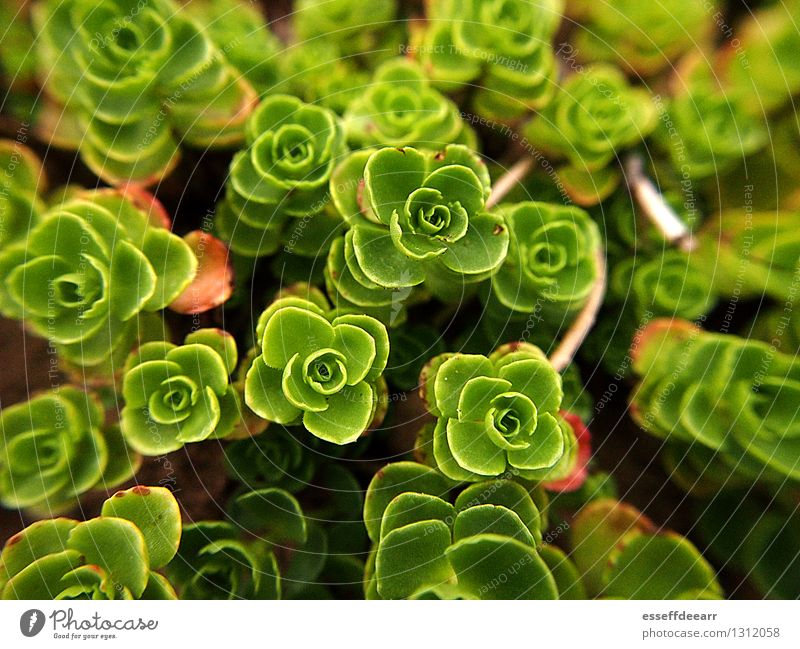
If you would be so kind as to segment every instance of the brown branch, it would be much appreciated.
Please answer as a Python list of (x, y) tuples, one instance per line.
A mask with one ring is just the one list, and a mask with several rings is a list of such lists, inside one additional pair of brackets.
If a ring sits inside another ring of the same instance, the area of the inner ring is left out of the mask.
[(667, 202), (652, 180), (645, 175), (643, 160), (639, 155), (633, 154), (628, 157), (625, 165), (626, 177), (629, 188), (639, 207), (643, 213), (655, 226), (669, 243), (686, 252), (690, 252), (697, 246), (690, 230), (675, 211)]
[(534, 161), (532, 157), (526, 156), (518, 161), (502, 176), (494, 183), (492, 192), (486, 204), (489, 209), (498, 205), (510, 191), (527, 176), (531, 169)]
[(561, 372), (571, 363), (575, 355), (594, 325), (605, 296), (607, 281), (607, 269), (604, 249), (600, 246), (596, 253), (597, 275), (594, 286), (584, 307), (573, 322), (566, 334), (550, 357), (550, 361), (557, 371)]

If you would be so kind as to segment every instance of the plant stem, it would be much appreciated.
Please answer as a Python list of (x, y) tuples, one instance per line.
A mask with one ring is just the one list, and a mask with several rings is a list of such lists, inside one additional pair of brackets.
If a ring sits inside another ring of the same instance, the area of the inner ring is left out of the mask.
[(628, 186), (639, 207), (645, 215), (658, 229), (667, 241), (685, 252), (690, 252), (696, 247), (696, 243), (689, 229), (676, 212), (666, 201), (651, 179), (645, 175), (643, 160), (638, 154), (632, 154), (626, 159), (625, 168)]
[(514, 187), (518, 183), (522, 181), (529, 172), (533, 164), (533, 158), (526, 156), (519, 160), (502, 176), (494, 183), (492, 192), (486, 204), (486, 208), (491, 208), (500, 203), (503, 199)]
[(594, 325), (605, 295), (607, 282), (607, 265), (603, 248), (599, 247), (596, 253), (597, 275), (593, 288), (584, 307), (573, 322), (566, 334), (550, 357), (550, 362), (558, 372), (562, 372), (572, 361), (575, 355)]

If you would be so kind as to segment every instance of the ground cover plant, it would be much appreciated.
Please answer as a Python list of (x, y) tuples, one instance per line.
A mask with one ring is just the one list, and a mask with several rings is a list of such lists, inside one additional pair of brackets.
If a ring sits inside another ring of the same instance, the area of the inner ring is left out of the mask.
[(0, 9), (0, 540), (0, 596), (4, 599), (651, 599), (800, 598), (800, 114), (800, 0), (642, 2), (630, 0), (277, 0), (5, 0)]

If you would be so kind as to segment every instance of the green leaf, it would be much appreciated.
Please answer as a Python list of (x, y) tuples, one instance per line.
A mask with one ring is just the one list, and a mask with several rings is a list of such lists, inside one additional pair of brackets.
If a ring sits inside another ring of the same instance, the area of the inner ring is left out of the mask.
[(145, 589), (149, 576), (149, 563), (147, 549), (142, 533), (132, 522), (120, 518), (105, 517), (94, 519), (78, 524), (69, 535), (68, 548), (80, 552), (86, 563), (96, 565), (108, 572), (115, 584), (127, 588), (138, 598)]
[(292, 543), (305, 544), (307, 537), (307, 521), (298, 502), (291, 494), (281, 489), (267, 488), (250, 492), (235, 498), (231, 506), (230, 516), (235, 523), (258, 537), (276, 544)]
[(118, 492), (104, 502), (100, 515), (125, 519), (135, 524), (144, 538), (148, 553), (151, 569), (158, 569), (167, 564), (177, 552), (181, 534), (181, 517), (177, 501), (169, 490), (161, 487), (151, 487), (137, 486), (125, 491)]
[(528, 599), (558, 599), (557, 585), (546, 565), (533, 548), (509, 537), (483, 534), (458, 541), (446, 549), (446, 555), (457, 576), (459, 586), (478, 598), (497, 600)]
[(376, 397), (374, 391), (367, 382), (362, 381), (354, 386), (346, 386), (337, 393), (328, 397), (328, 408), (322, 412), (306, 411), (303, 417), (303, 423), (310, 432), (321, 439), (332, 443), (341, 445), (353, 442), (364, 433), (371, 422), (373, 417), (373, 405)]
[(433, 586), (451, 581), (454, 576), (445, 554), (451, 540), (450, 528), (440, 520), (415, 522), (390, 532), (382, 539), (378, 547), (375, 570), (378, 591), (383, 598), (390, 599), (406, 598), (421, 588)]

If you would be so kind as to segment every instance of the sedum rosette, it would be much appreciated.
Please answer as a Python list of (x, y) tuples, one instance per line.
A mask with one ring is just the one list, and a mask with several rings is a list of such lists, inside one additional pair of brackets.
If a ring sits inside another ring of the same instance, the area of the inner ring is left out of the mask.
[(385, 387), (379, 381), (387, 363), (389, 344), (386, 328), (378, 321), (365, 315), (328, 313), (314, 303), (295, 297), (277, 299), (260, 317), (257, 333), (261, 353), (253, 361), (245, 380), (245, 397), (247, 405), (256, 413), (269, 421), (287, 425), (301, 423), (315, 436), (335, 444), (352, 443), (365, 432), (375, 417), (381, 392)]
[(458, 108), (455, 104), (432, 87), (419, 66), (405, 58), (389, 60), (377, 69), (371, 83), (351, 102), (343, 118), (349, 141), (353, 147), (382, 146), (408, 146), (439, 149), (450, 143), (461, 143), (474, 147), (476, 138), (470, 128), (462, 119)]
[(530, 493), (522, 486), (509, 480), (491, 480), (474, 484), (461, 491), (452, 505), (448, 497), (452, 483), (432, 469), (410, 462), (398, 462), (387, 466), (377, 473), (368, 487), (364, 507), (364, 520), (374, 548), (364, 577), (367, 599), (570, 599), (583, 597), (583, 589), (577, 572), (569, 559), (557, 548), (542, 543), (544, 520)]
[(232, 67), (210, 36), (170, 0), (39, 0), (33, 8), (43, 85), (58, 107), (51, 121), (58, 125), (52, 138), (80, 149), (82, 158), (96, 174), (110, 183), (138, 182), (151, 184), (167, 174), (176, 163), (180, 143), (205, 148), (235, 144), (241, 140), (243, 123), (257, 97), (249, 83)]
[(539, 149), (567, 160), (576, 171), (586, 173), (599, 171), (605, 168), (625, 149), (645, 139), (656, 125), (655, 105), (645, 90), (631, 87), (621, 72), (609, 66), (596, 66), (572, 75), (567, 79), (553, 101), (530, 122), (525, 131), (527, 139)]
[(0, 286), (0, 311), (4, 316), (23, 320), (31, 330), (51, 341), (63, 359), (79, 366), (96, 366), (109, 357), (115, 349), (127, 347), (127, 351), (138, 333), (138, 315), (161, 310), (175, 300), (193, 280), (198, 264), (196, 256), (184, 241), (169, 231), (155, 209), (140, 207), (125, 192), (98, 190), (82, 192), (45, 213), (25, 239), (0, 251), (0, 275), (6, 279)]
[(596, 281), (598, 272), (598, 257), (601, 245), (598, 227), (585, 211), (580, 208), (533, 202), (527, 202), (505, 206), (501, 209), (511, 235), (508, 257), (491, 280), (492, 291), (487, 305), (504, 317), (536, 314), (553, 325), (560, 325), (567, 321), (584, 306)]
[(237, 349), (232, 336), (221, 330), (201, 329), (188, 335), (183, 345), (179, 346), (166, 342), (149, 342), (138, 348), (127, 361), (122, 389), (125, 404), (121, 416), (121, 432), (133, 448), (146, 455), (161, 455), (181, 448), (185, 443), (198, 442), (210, 438), (221, 438), (231, 433), (239, 415), (239, 399), (235, 388), (231, 385), (229, 376), (237, 366)]
[(459, 354), (444, 354), (432, 359), (423, 371), (421, 393), (429, 412), (437, 419), (433, 435), (433, 460), (440, 471), (454, 481), (475, 481), (508, 473), (532, 480), (557, 480), (569, 474), (575, 456), (576, 444), (572, 427), (559, 415), (563, 394), (560, 377), (539, 348), (526, 343), (514, 343), (499, 348), (490, 356)]
[(345, 237), (335, 241), (329, 253), (326, 275), (333, 294), (360, 307), (389, 309), (394, 316), (420, 284), (443, 300), (456, 301), (462, 300), (465, 290), (490, 276), (504, 260), (508, 249), (509, 234), (502, 217), (487, 211), (486, 204), (490, 189), (489, 173), (479, 158), (466, 147), (451, 144), (442, 153), (424, 152), (412, 148), (369, 150), (354, 153), (337, 169), (332, 180), (333, 200), (350, 228)]
[(503, 121), (521, 116), (531, 109), (539, 109), (550, 100), (556, 87), (556, 66), (551, 41), (560, 22), (563, 1), (557, 0), (433, 0), (427, 4), (427, 22), (418, 35), (414, 50), (431, 78), (447, 89), (475, 88), (474, 105), (478, 113)]
[(93, 488), (112, 488), (129, 479), (136, 469), (137, 460), (122, 441), (118, 431), (114, 427), (103, 430), (104, 416), (101, 404), (96, 396), (70, 387), (64, 387), (41, 394), (24, 403), (13, 405), (0, 411), (0, 500), (5, 507), (30, 509), (40, 512), (59, 512), (74, 506), (79, 497)]
[(225, 200), (219, 207), (216, 220), (217, 227), (234, 252), (255, 257), (273, 254), (280, 247), (286, 230), (290, 238), (294, 219), (298, 219), (312, 230), (316, 221), (335, 228), (338, 218), (330, 213), (328, 184), (337, 161), (346, 151), (343, 132), (338, 117), (327, 109), (307, 104), (293, 96), (273, 95), (263, 101), (247, 123), (247, 147), (235, 155), (231, 165)]
[(634, 370), (641, 381), (630, 400), (634, 419), (651, 434), (674, 441), (707, 447), (721, 456), (738, 471), (762, 480), (800, 480), (800, 365), (793, 355), (780, 352), (763, 343), (734, 336), (708, 333), (685, 321), (655, 320), (641, 334), (634, 356)]
[(176, 595), (170, 583), (156, 571), (166, 565), (176, 553), (181, 537), (181, 521), (178, 503), (168, 490), (160, 487), (138, 487), (118, 492), (104, 502), (100, 516), (84, 522), (61, 518), (37, 521), (9, 539), (0, 555), (0, 598), (7, 599), (29, 600), (34, 599), (51, 600), (175, 599)]

